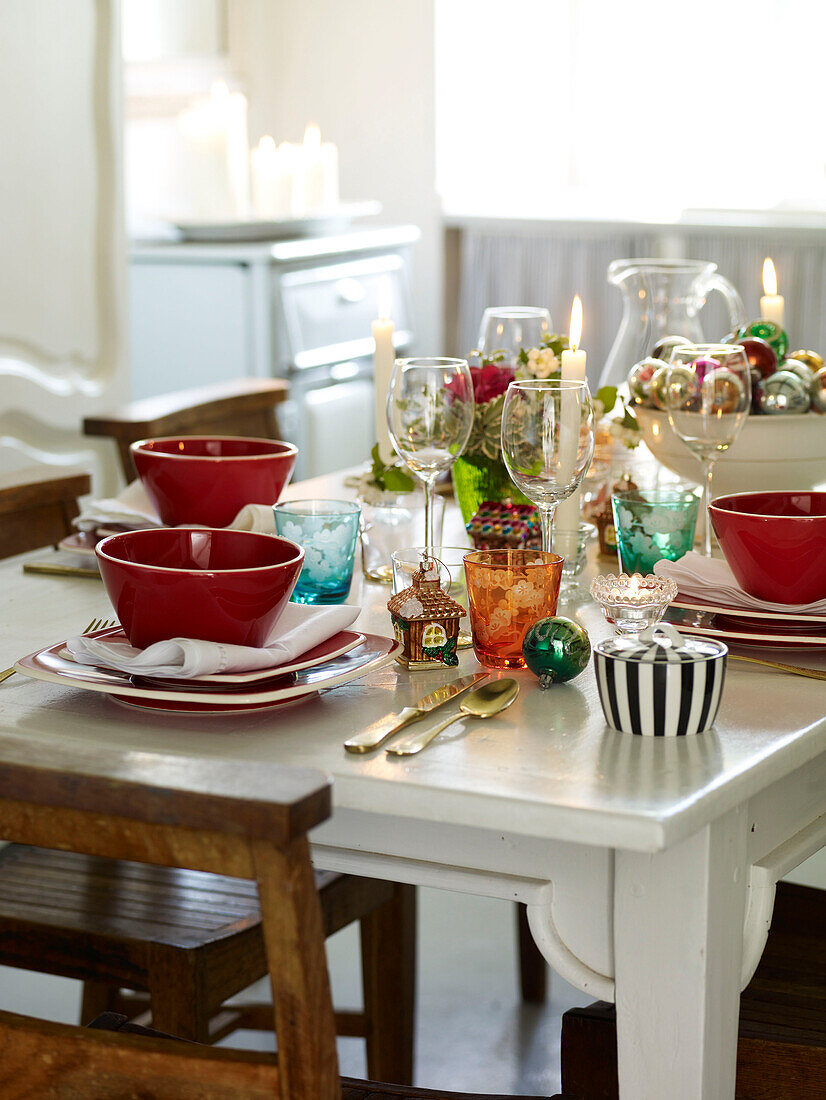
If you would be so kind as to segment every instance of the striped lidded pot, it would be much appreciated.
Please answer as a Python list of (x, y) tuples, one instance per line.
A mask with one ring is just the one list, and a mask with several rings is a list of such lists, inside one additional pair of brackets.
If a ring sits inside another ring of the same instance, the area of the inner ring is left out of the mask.
[(708, 730), (715, 720), (721, 697), (725, 675), (727, 647), (718, 641), (700, 637), (685, 638), (669, 623), (660, 623), (645, 630), (637, 637), (616, 637), (599, 643), (593, 651), (600, 699), (607, 723), (617, 731), (646, 736), (670, 737), (691, 735)]

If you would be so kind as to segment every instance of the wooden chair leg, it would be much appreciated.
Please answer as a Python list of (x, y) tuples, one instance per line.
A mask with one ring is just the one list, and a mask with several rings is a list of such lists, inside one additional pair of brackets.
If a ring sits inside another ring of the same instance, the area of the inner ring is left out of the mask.
[(392, 899), (360, 920), (364, 1006), (367, 1026), (366, 1045), (368, 1078), (374, 1080), (409, 1086), (413, 1082), (416, 961), (416, 887), (398, 884)]
[(110, 983), (88, 980), (83, 983), (80, 1017), (81, 1026), (86, 1026), (94, 1019), (103, 1013), (114, 1011), (119, 997), (119, 987)]
[(147, 984), (149, 989), (153, 1028), (170, 1035), (204, 1044), (210, 1042), (209, 1029), (210, 1015), (200, 994), (195, 977), (195, 968), (189, 964), (185, 951), (158, 948), (154, 951), (152, 960), (147, 970)]
[(528, 924), (526, 906), (520, 903), (516, 906), (520, 985), (522, 1002), (542, 1005), (546, 1001), (547, 987), (547, 964), (535, 943)]

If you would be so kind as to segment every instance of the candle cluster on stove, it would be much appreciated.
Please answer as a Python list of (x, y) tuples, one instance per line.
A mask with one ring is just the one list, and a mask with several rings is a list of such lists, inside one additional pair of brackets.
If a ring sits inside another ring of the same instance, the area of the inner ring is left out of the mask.
[(338, 149), (332, 142), (322, 142), (319, 128), (313, 124), (306, 128), (303, 144), (296, 144), (284, 141), (277, 145), (271, 135), (265, 135), (251, 154), (253, 212), (258, 219), (269, 220), (297, 217), (335, 207), (339, 200)]
[(187, 208), (177, 213), (193, 220), (229, 221), (250, 219), (271, 220), (295, 218), (334, 208), (339, 204), (338, 149), (332, 142), (322, 142), (318, 125), (307, 125), (302, 143), (276, 142), (271, 135), (264, 135), (251, 151), (249, 145), (246, 96), (239, 92), (231, 92), (224, 81), (214, 83), (208, 98), (196, 103), (178, 116), (182, 183), (181, 198)]

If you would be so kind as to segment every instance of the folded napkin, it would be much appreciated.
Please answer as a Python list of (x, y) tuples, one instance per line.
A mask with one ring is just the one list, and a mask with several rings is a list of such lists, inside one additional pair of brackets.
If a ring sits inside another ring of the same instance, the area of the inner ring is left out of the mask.
[(676, 582), (681, 595), (712, 604), (722, 604), (744, 610), (819, 615), (826, 614), (826, 599), (804, 605), (795, 605), (763, 601), (746, 593), (737, 582), (727, 562), (721, 559), (709, 559), (691, 550), (677, 561), (659, 560), (654, 567), (654, 573), (659, 576), (672, 579)]
[[(113, 525), (133, 527), (158, 527), (163, 526), (140, 480), (134, 480), (116, 497), (88, 502), (81, 513), (73, 522), (81, 531), (94, 531), (99, 528)], [(238, 514), (230, 525), (229, 529), (275, 534), (274, 514), (271, 506), (259, 504), (247, 504)], [(187, 528), (200, 526), (195, 524), (186, 524)]]
[(134, 675), (183, 679), (218, 673), (232, 673), (272, 668), (290, 663), (351, 625), (360, 613), (361, 607), (348, 605), (333, 605), (322, 607), (289, 603), (275, 625), (265, 648), (256, 648), (180, 638), (155, 643), (143, 651), (123, 642), (115, 642), (83, 636), (68, 638), (66, 647), (77, 662), (110, 668)]

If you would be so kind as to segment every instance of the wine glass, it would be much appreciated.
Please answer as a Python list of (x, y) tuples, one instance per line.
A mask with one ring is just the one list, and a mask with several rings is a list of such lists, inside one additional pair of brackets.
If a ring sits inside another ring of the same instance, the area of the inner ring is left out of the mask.
[(493, 307), (485, 310), (480, 327), (477, 345), (478, 352), (483, 361), (495, 361), (507, 366), (517, 367), (518, 357), (521, 348), (540, 347), (543, 339), (552, 332), (551, 314), (547, 309), (535, 307)]
[(586, 381), (558, 379), (513, 381), (508, 387), (503, 408), (501, 436), (502, 457), (513, 482), (537, 507), (540, 513), (543, 551), (551, 551), (551, 529), (556, 505), (577, 491), (592, 459), (594, 448), (594, 410)]
[(726, 344), (684, 344), (672, 349), (663, 398), (670, 425), (678, 436), (702, 463), (705, 475), (705, 510), (704, 555), (711, 558), (711, 530), (708, 506), (711, 500), (712, 476), (715, 461), (736, 439), (745, 424), (751, 401), (751, 380), (747, 354), (743, 346)]
[(426, 357), (397, 359), (388, 390), (386, 409), (390, 437), (396, 451), (411, 472), (424, 483), (425, 499), (425, 547), (432, 548), (436, 543), (433, 526), (433, 498), (435, 482), (440, 474), (447, 471), (466, 446), (473, 424), (474, 408), (473, 385), (468, 363), (463, 359)]

